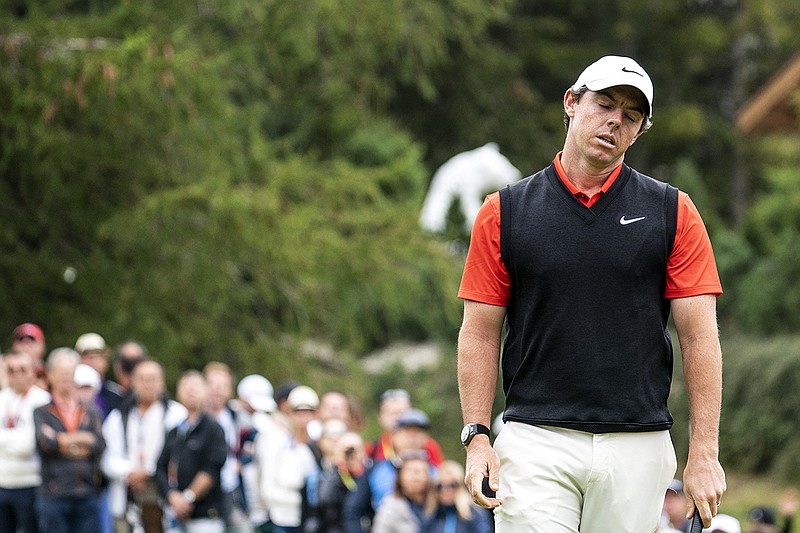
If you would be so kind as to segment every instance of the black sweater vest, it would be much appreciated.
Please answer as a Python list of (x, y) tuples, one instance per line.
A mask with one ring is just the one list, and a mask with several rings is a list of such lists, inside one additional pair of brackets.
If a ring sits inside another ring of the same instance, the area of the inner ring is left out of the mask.
[(501, 255), (511, 278), (511, 296), (507, 311), (507, 326), (502, 358), (503, 387), (507, 398), (504, 419), (539, 425), (549, 425), (596, 433), (664, 430), (670, 428), (673, 420), (666, 406), (672, 377), (673, 353), (668, 327), (669, 301), (664, 298), (667, 260), (674, 241), (677, 223), (677, 189), (624, 166), (612, 187), (589, 209), (570, 193), (551, 166), (500, 191), (501, 219)]

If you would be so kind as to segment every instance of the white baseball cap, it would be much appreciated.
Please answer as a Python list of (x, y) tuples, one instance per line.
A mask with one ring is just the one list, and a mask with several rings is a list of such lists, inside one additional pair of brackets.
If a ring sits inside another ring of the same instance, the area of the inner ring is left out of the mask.
[(107, 346), (103, 337), (96, 333), (90, 332), (81, 335), (77, 340), (75, 346), (75, 350), (80, 354), (84, 354), (85, 352), (96, 351), (105, 351)]
[(239, 398), (247, 402), (255, 411), (268, 413), (273, 411), (277, 408), (276, 403), (273, 397), (273, 387), (269, 380), (263, 376), (254, 374), (242, 378), (237, 387), (237, 394)]
[(608, 55), (599, 59), (587, 67), (580, 75), (572, 87), (573, 91), (585, 86), (592, 91), (599, 91), (610, 87), (623, 85), (635, 87), (640, 90), (647, 100), (648, 108), (647, 117), (652, 116), (653, 102), (653, 85), (651, 79), (645, 70), (634, 60), (628, 57)]
[(319, 405), (319, 399), (317, 394), (311, 387), (300, 385), (302, 386), (295, 387), (290, 393), (287, 399), (287, 403), (292, 410), (298, 410), (305, 409), (316, 410)]
[(740, 522), (735, 517), (725, 514), (718, 514), (712, 518), (711, 526), (702, 531), (712, 533), (712, 532), (731, 533), (741, 533), (741, 529)]
[(88, 365), (84, 364), (79, 364), (75, 367), (74, 376), (74, 381), (77, 387), (90, 387), (96, 391), (98, 391), (101, 387), (101, 381), (102, 379), (100, 375), (95, 369)]

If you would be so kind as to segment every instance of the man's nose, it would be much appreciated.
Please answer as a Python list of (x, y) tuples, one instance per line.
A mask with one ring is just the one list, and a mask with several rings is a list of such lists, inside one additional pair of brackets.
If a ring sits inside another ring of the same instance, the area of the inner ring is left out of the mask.
[(610, 112), (611, 114), (608, 119), (606, 123), (615, 128), (620, 126), (622, 122), (622, 111), (620, 108), (616, 108)]

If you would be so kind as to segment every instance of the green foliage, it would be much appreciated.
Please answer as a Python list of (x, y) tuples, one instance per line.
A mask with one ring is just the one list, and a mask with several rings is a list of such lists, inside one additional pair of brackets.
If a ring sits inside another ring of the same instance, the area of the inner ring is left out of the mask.
[[(409, 202), (391, 202), (383, 191), (381, 172), (353, 167), (346, 163), (311, 164), (298, 159), (271, 167), (262, 182), (237, 185), (193, 185), (154, 196), (105, 224), (102, 233), (112, 264), (126, 263), (130, 268), (121, 274), (119, 302), (127, 309), (138, 309), (138, 314), (122, 319), (120, 329), (139, 329), (144, 314), (170, 317), (164, 325), (155, 324), (148, 337), (176, 336), (181, 339), (180, 353), (191, 354), (185, 364), (229, 353), (235, 367), (249, 366), (248, 360), (291, 355), (278, 348), (250, 346), (252, 340), (288, 336), (317, 338), (346, 351), (361, 353), (396, 339), (421, 339), (440, 335), (444, 328), (455, 329), (459, 308), (451, 296), (457, 288), (458, 267), (439, 245), (424, 238), (415, 225), (416, 219), (407, 216)], [(418, 174), (419, 169), (394, 167), (390, 177), (403, 180), (403, 173)]]
[(764, 334), (797, 331), (800, 325), (796, 310), (800, 300), (800, 292), (794, 290), (800, 280), (800, 194), (796, 188), (797, 166), (800, 162), (800, 151), (794, 138), (770, 138), (772, 139), (752, 148), (753, 155), (766, 161), (761, 174), (761, 186), (764, 190), (757, 198), (750, 210), (738, 246), (725, 251), (736, 254), (726, 262), (735, 264), (731, 282), (734, 301), (729, 307), (732, 319), (744, 329)]
[(768, 474), (779, 480), (795, 482), (800, 478), (800, 462), (796, 453), (796, 414), (800, 408), (800, 385), (797, 381), (800, 376), (800, 345), (797, 337), (775, 337), (767, 341), (750, 339), (736, 335), (724, 340), (723, 345), (725, 363), (722, 417), (720, 435), (722, 461), (727, 467), (738, 471), (761, 475)]
[[(765, 477), (777, 483), (796, 484), (800, 478), (800, 461), (796, 453), (797, 430), (796, 415), (800, 406), (800, 336), (776, 336), (766, 339), (759, 337), (728, 333), (721, 336), (723, 356), (723, 398), (720, 429), (720, 459), (728, 474)], [(679, 463), (685, 464), (690, 433), (689, 418), (689, 403), (681, 367), (682, 363), (679, 347), (675, 346), (675, 368), (669, 406), (674, 418), (674, 424), (671, 433)], [(742, 490), (729, 482), (732, 491)], [(763, 504), (751, 501), (750, 505)]]
[[(181, 3), (155, 17), (155, 4), (126, 2), (107, 7), (108, 19), (92, 8), (61, 12), (61, 24), (51, 21), (56, 5), (30, 6), (25, 26), (49, 37), (35, 40), (25, 37), (5, 51), (2, 83), (20, 112), (7, 115), (1, 161), (7, 202), (7, 229), (1, 268), (7, 273), (27, 270), (31, 279), (23, 285), (5, 274), (5, 314), (14, 322), (19, 314), (44, 325), (52, 342), (70, 344), (77, 330), (98, 329), (112, 339), (133, 336), (146, 340), (155, 353), (168, 354), (175, 371), (223, 356), (236, 368), (255, 368), (267, 360), (278, 375), (290, 375), (289, 355), (302, 337), (317, 337), (341, 350), (359, 353), (399, 338), (416, 339), (449, 335), (456, 327), (459, 310), (455, 297), (460, 260), (417, 229), (416, 222), (427, 179), (419, 146), (390, 119), (372, 116), (376, 98), (370, 81), (354, 99), (341, 66), (354, 70), (346, 25), (339, 27), (324, 50), (304, 37), (316, 36), (339, 7), (320, 1), (312, 11), (286, 3), (203, 5)], [(100, 22), (151, 22), (136, 31), (109, 31), (122, 39), (67, 39), (61, 33), (99, 31)], [(422, 45), (384, 16), (394, 36), (413, 48)], [(77, 268), (78, 277), (71, 286), (59, 279), (66, 266)], [(435, 45), (421, 55), (433, 63), (438, 58)], [(372, 55), (377, 71), (385, 59)], [(429, 13), (432, 23), (445, 12)], [(365, 40), (356, 49), (368, 51)]]

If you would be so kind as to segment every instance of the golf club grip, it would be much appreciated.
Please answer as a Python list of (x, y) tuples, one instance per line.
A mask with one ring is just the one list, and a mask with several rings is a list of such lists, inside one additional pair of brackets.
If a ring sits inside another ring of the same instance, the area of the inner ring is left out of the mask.
[(690, 533), (701, 533), (703, 527), (703, 523), (698, 510), (696, 506), (691, 520)]

